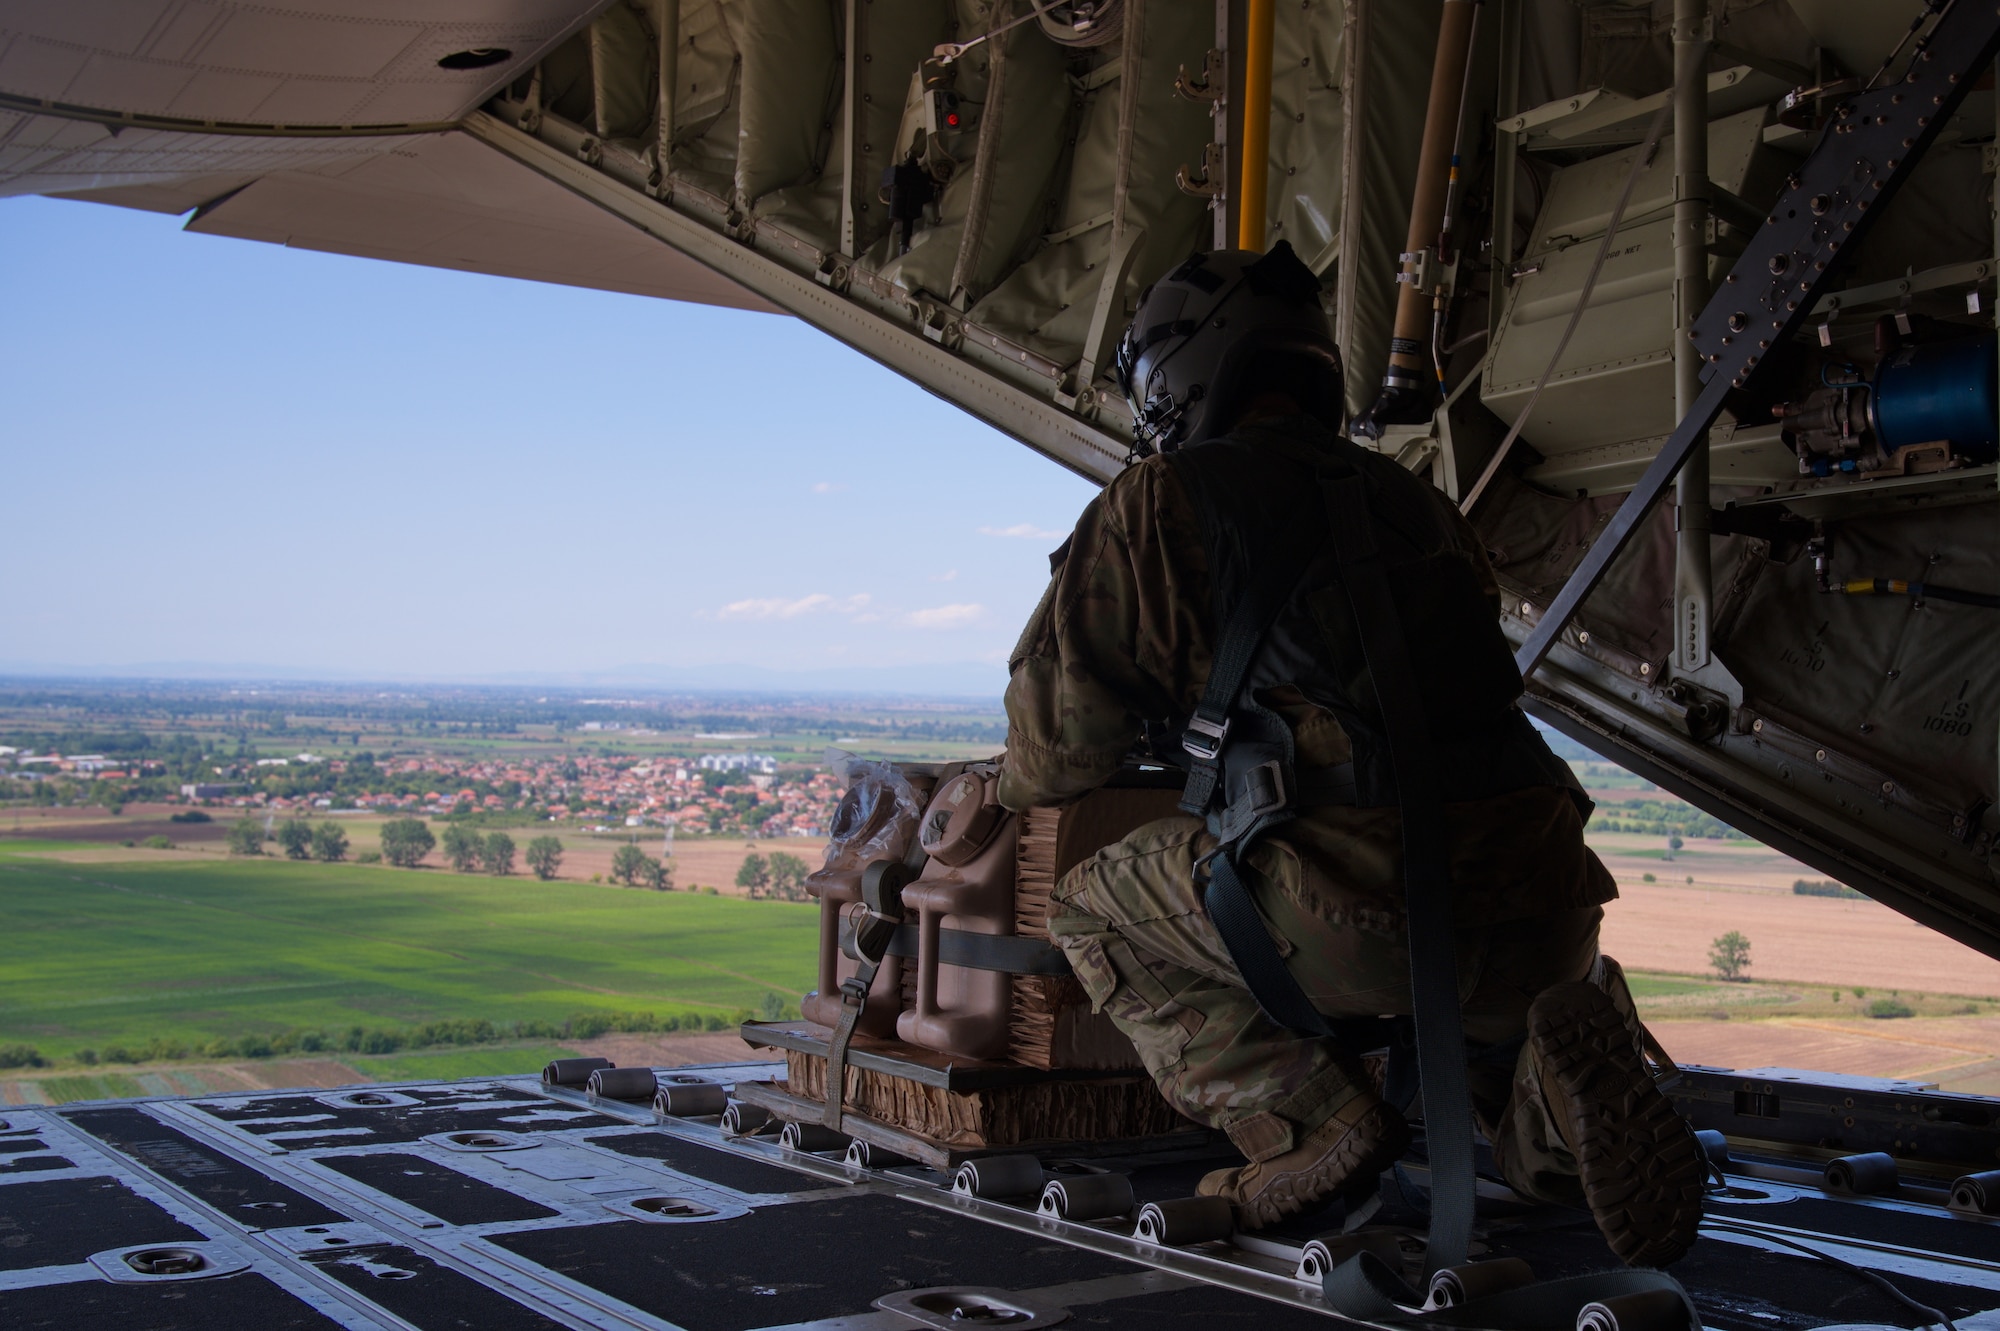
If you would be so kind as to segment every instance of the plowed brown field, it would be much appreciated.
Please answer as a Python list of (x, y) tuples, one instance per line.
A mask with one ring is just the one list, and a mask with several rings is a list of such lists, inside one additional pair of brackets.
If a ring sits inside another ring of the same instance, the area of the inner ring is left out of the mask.
[(1592, 840), (1619, 883), (1622, 898), (1607, 908), (1603, 948), (1631, 969), (1700, 974), (1709, 971), (1708, 952), (1714, 938), (1735, 929), (1751, 940), (1751, 976), (1756, 979), (2000, 997), (2000, 963), (1922, 926), (1873, 901), (1795, 895), (1791, 886), (1796, 879), (1822, 880), (1823, 875), (1761, 846), (1708, 842), (1693, 843), (1669, 863), (1656, 858), (1660, 838), (1610, 834)]

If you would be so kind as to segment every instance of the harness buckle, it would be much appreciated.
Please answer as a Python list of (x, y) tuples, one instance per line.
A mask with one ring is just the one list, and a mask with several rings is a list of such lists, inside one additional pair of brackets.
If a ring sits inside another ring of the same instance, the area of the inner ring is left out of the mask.
[(1249, 816), (1259, 817), (1285, 809), (1292, 804), (1293, 794), (1286, 786), (1283, 764), (1274, 760), (1259, 765), (1246, 774), (1244, 789), (1250, 800), (1244, 812)]
[(1196, 713), (1188, 721), (1182, 737), (1182, 748), (1199, 761), (1215, 762), (1223, 746), (1230, 729), (1230, 721), (1226, 716), (1219, 722), (1211, 721)]

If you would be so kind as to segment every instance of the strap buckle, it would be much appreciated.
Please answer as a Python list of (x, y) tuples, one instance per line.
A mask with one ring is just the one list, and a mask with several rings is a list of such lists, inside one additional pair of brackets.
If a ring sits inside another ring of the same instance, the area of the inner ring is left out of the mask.
[(842, 982), (840, 989), (843, 1006), (859, 1008), (865, 1003), (871, 984), (862, 980), (858, 975), (852, 975)]
[(1210, 720), (1197, 713), (1189, 718), (1182, 739), (1182, 748), (1198, 761), (1215, 762), (1229, 733), (1231, 723), (1226, 716), (1219, 722)]

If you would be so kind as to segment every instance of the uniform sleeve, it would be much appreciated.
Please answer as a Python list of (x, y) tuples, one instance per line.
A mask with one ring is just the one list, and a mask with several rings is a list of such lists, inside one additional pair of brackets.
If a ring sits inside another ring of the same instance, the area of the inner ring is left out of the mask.
[(1197, 524), (1175, 478), (1157, 459), (1130, 468), (1088, 506), (1055, 563), (1051, 582), (1012, 655), (1007, 693), (1008, 753), (999, 791), (1002, 804), (1013, 810), (1065, 802), (1093, 789), (1115, 772), (1140, 736), (1143, 721), (1185, 712), (1209, 666), (1207, 571)]
[(1481, 589), (1492, 606), (1494, 617), (1498, 618), (1501, 612), (1501, 594), (1496, 571), (1477, 531), (1454, 502), (1441, 491), (1433, 490), (1433, 495), (1445, 513), (1455, 544), (1468, 556)]

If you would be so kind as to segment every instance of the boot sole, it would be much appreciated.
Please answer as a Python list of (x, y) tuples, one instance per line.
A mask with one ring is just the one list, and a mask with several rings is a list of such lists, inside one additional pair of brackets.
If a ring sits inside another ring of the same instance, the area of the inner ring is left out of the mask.
[(1606, 994), (1584, 981), (1554, 986), (1538, 997), (1529, 1013), (1529, 1034), (1544, 1073), (1573, 1108), (1578, 1142), (1572, 1143), (1589, 1209), (1613, 1252), (1628, 1265), (1666, 1266), (1684, 1255), (1697, 1238), (1706, 1181), (1705, 1161), (1691, 1130), (1652, 1080), (1635, 1049), (1631, 1030)]
[(1246, 1231), (1260, 1230), (1363, 1181), (1372, 1183), (1377, 1175), (1401, 1157), (1409, 1136), (1401, 1120), (1391, 1123), (1385, 1118), (1394, 1112), (1379, 1106), (1338, 1141), (1329, 1152), (1308, 1168), (1277, 1176), (1252, 1199), (1237, 1204), (1239, 1224)]

